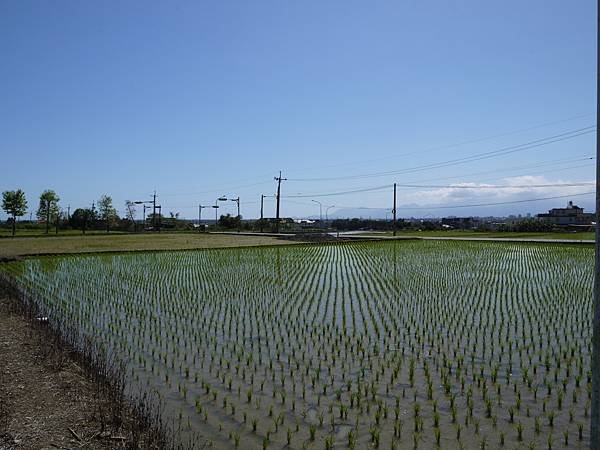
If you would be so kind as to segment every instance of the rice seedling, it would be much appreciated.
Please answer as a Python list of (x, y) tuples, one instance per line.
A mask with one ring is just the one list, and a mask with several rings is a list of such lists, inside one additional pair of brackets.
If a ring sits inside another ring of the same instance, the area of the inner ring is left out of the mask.
[[(564, 245), (489, 244), (466, 242), (371, 242), (345, 244), (116, 255), (39, 258), (0, 265), (0, 272), (17, 282), (26, 301), (34, 303), (59, 331), (80, 347), (91, 338), (128, 371), (128, 393), (143, 390), (160, 392), (166, 416), (188, 434), (199, 432), (225, 447), (243, 443), (252, 449), (316, 442), (321, 446), (396, 445), (407, 441), (416, 447), (437, 448), (444, 436), (455, 437), (457, 446), (509, 445), (510, 439), (552, 449), (552, 430), (561, 430), (560, 445), (585, 445), (590, 391), (590, 326), (593, 249)], [(336, 434), (343, 427), (352, 428), (344, 436)]]

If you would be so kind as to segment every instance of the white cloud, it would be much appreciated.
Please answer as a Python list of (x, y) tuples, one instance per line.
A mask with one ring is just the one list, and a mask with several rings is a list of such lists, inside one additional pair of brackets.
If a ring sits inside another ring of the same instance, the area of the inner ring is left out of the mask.
[[(493, 184), (466, 182), (455, 183), (448, 187), (429, 189), (424, 189), (403, 194), (403, 203), (424, 206), (445, 206), (516, 201), (528, 199), (573, 195), (593, 191), (595, 186), (556, 186), (532, 187), (542, 185), (551, 185), (590, 182), (589, 180), (581, 181), (558, 179), (549, 179), (543, 176), (521, 176), (504, 178)], [(490, 186), (490, 189), (465, 189), (460, 186), (481, 187)], [(493, 188), (497, 185), (508, 186), (516, 186), (509, 188)], [(555, 200), (560, 203), (559, 199)]]

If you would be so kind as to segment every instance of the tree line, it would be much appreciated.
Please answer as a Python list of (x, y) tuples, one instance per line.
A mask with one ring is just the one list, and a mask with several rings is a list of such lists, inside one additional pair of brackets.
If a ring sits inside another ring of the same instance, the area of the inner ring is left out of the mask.
[[(96, 226), (100, 221), (105, 228), (107, 233), (111, 231), (111, 226), (117, 224), (120, 220), (111, 197), (103, 194), (90, 208), (76, 208), (71, 215), (67, 213), (60, 207), (60, 198), (54, 190), (49, 189), (40, 193), (38, 207), (36, 211), (37, 222), (44, 224), (47, 235), (53, 226), (58, 232), (58, 228), (66, 226), (80, 230), (85, 234), (86, 230)], [(25, 215), (28, 209), (28, 203), (25, 193), (21, 188), (10, 191), (3, 191), (2, 196), (2, 208), (9, 217), (8, 221), (11, 225), (13, 237), (16, 233), (16, 227), (17, 219)], [(133, 205), (128, 210), (132, 221), (134, 216)]]

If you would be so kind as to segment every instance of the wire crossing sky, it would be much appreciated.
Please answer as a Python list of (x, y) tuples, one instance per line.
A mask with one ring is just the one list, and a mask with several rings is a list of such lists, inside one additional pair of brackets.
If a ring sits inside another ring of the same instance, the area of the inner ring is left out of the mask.
[[(240, 197), (240, 211), (246, 219), (259, 216), (260, 196), (265, 194), (265, 216), (274, 216), (275, 177), (282, 171), (282, 215), (296, 217), (318, 216), (319, 206), (312, 197), (331, 206), (329, 217), (383, 217), (392, 204), (392, 183), (398, 183), (398, 207), (401, 218), (413, 216), (537, 214), (572, 200), (592, 212), (594, 199), (587, 184), (594, 181), (596, 1), (543, 0), (491, 2), (447, 1), (210, 2), (21, 1), (0, 3), (0, 50), (2, 54), (0, 93), (0, 190), (25, 189), (32, 212), (43, 189), (55, 189), (64, 209), (88, 206), (103, 194), (111, 195), (122, 216), (125, 200), (148, 200), (155, 189), (164, 212), (179, 212), (182, 217), (196, 218), (198, 204), (213, 204), (218, 196)], [(225, 202), (220, 212), (236, 214), (236, 202)], [(342, 193), (324, 201), (316, 194)]]

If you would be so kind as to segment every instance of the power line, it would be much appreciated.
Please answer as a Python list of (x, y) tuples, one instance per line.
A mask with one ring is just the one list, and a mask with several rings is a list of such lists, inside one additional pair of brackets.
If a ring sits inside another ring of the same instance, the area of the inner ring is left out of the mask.
[(566, 195), (545, 197), (510, 201), (487, 203), (474, 204), (464, 205), (449, 205), (439, 206), (417, 207), (402, 207), (402, 209), (418, 209), (422, 210), (427, 209), (449, 209), (458, 208), (479, 207), (496, 206), (500, 205), (515, 204), (533, 202), (557, 199), (567, 198), (586, 195), (594, 194), (594, 192), (586, 192), (580, 193)]
[[(518, 166), (514, 166), (502, 169), (496, 169), (449, 176), (424, 179), (418, 180), (422, 182), (426, 182), (461, 178), (479, 175), (507, 172), (515, 170), (533, 168), (557, 165), (568, 162), (592, 161), (596, 158), (585, 156), (587, 157), (571, 158), (565, 158), (556, 160), (542, 161), (537, 163)], [(575, 168), (588, 167), (588, 165), (579, 165), (575, 166), (567, 167), (556, 169), (559, 170), (565, 170)], [(523, 176), (525, 175), (510, 175), (512, 177)], [(537, 173), (548, 173), (553, 171), (545, 171)]]
[[(542, 201), (574, 197), (579, 196), (594, 194), (594, 192), (586, 192), (582, 193), (576, 193), (567, 195), (543, 197), (509, 201), (485, 203), (461, 205), (421, 206), (400, 206), (396, 209), (411, 210), (447, 209), (461, 208), (480, 207), (494, 206)], [(390, 207), (369, 207), (339, 206), (340, 209), (359, 209), (389, 211)]]
[(234, 186), (230, 186), (229, 188), (221, 189), (216, 189), (204, 191), (191, 192), (183, 193), (173, 193), (161, 194), (161, 196), (186, 196), (207, 194), (211, 193), (220, 192), (225, 192), (237, 189), (262, 185), (269, 184), (271, 183), (268, 181), (263, 181), (263, 182)]
[[(528, 127), (479, 138), (470, 139), (450, 144), (446, 144), (432, 147), (422, 150), (409, 152), (397, 155), (393, 155), (385, 157), (361, 160), (352, 162), (322, 165), (318, 168), (324, 168), (345, 167), (353, 165), (395, 159), (402, 157), (429, 152), (433, 152), (472, 144), (509, 136), (550, 126), (568, 122), (578, 119), (594, 116), (594, 113), (585, 113), (558, 120), (546, 122)], [(310, 170), (315, 166), (305, 168), (289, 170), (288, 172), (296, 172)]]
[(289, 199), (290, 198), (306, 198), (315, 197), (334, 196), (347, 194), (354, 193), (377, 191), (387, 189), (392, 185), (385, 185), (374, 187), (366, 188), (351, 190), (329, 193), (302, 194), (284, 196), (283, 198)]
[(460, 185), (431, 185), (397, 184), (398, 187), (413, 188), (427, 188), (438, 189), (442, 188), (459, 189), (500, 189), (523, 188), (550, 188), (573, 187), (577, 187), (592, 186), (596, 184), (593, 182), (582, 182), (580, 183), (569, 183), (547, 184), (514, 185), (480, 185), (476, 186)]
[[(548, 188), (571, 187), (581, 187), (593, 185), (595, 183), (589, 182), (583, 182), (581, 183), (567, 183), (547, 184), (525, 185), (499, 185), (477, 186), (451, 185), (418, 185), (398, 184), (399, 187), (412, 188), (446, 188), (469, 189), (499, 189), (522, 188)], [(287, 199), (292, 198), (302, 198), (321, 197), (343, 195), (357, 193), (381, 191), (393, 187), (389, 184), (380, 186), (374, 187), (327, 193), (319, 193), (292, 195), (282, 197)]]
[(595, 132), (595, 125), (586, 127), (531, 141), (521, 144), (505, 147), (495, 150), (478, 153), (468, 156), (439, 162), (416, 166), (404, 169), (366, 174), (358, 174), (345, 176), (314, 178), (305, 178), (289, 179), (289, 181), (303, 182), (312, 181), (329, 181), (378, 177), (383, 176), (418, 172), (477, 161), (505, 155), (571, 139)]

